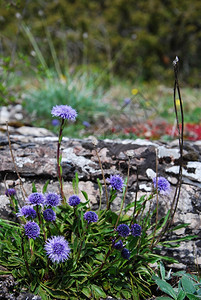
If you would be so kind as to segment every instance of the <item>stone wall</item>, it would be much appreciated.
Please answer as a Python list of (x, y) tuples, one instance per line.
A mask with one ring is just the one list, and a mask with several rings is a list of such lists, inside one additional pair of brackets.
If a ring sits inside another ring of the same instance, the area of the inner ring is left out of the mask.
[[(156, 149), (158, 154), (158, 174), (167, 178), (171, 184), (171, 193), (167, 196), (160, 196), (160, 214), (165, 215), (173, 197), (177, 181), (179, 154), (178, 145), (178, 141), (169, 142), (168, 144), (137, 139), (138, 140), (104, 140), (98, 141), (97, 148), (103, 167), (106, 179), (112, 174), (121, 174), (125, 179), (128, 169), (128, 157), (130, 157), (130, 175), (126, 200), (126, 204), (134, 200), (136, 188), (136, 171), (138, 168), (139, 180), (139, 188), (138, 197), (145, 193), (151, 192), (152, 186), (152, 180), (156, 167)], [(194, 269), (196, 264), (201, 265), (201, 243), (200, 239), (201, 235), (201, 141), (193, 142), (184, 142), (184, 155), (183, 178), (179, 203), (177, 211), (174, 219), (174, 224), (189, 223), (189, 226), (185, 229), (177, 230), (171, 238), (181, 237), (186, 234), (194, 234), (198, 236), (194, 241), (182, 242), (180, 247), (175, 249), (168, 249), (167, 253), (180, 261), (176, 268), (186, 268)], [(27, 194), (31, 193), (33, 180), (39, 192), (47, 179), (50, 179), (49, 191), (59, 192), (59, 187), (57, 179), (56, 164), (56, 154), (57, 138), (51, 133), (43, 129), (38, 129), (24, 126), (16, 129), (10, 127), (10, 138), (17, 168), (23, 182), (23, 186)], [(67, 198), (73, 193), (72, 182), (76, 171), (79, 176), (79, 189), (87, 192), (94, 208), (98, 208), (99, 195), (97, 183), (97, 177), (102, 181), (102, 177), (100, 168), (93, 144), (91, 139), (77, 140), (64, 138), (62, 142), (62, 151), (63, 153), (62, 162), (64, 182), (64, 192)], [(8, 139), (5, 133), (0, 133), (0, 140), (0, 217), (9, 218), (9, 213), (8, 198), (4, 196), (5, 186), (10, 187), (14, 187), (17, 191), (19, 202), (23, 204), (23, 195), (10, 153)], [(120, 194), (111, 208), (115, 210), (119, 209), (121, 198)], [(80, 192), (80, 197), (85, 200)], [(164, 249), (161, 254), (165, 254)]]

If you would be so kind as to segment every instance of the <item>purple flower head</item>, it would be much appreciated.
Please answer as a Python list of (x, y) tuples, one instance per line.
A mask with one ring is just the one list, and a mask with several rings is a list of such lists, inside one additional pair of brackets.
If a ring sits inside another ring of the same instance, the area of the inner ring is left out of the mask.
[(45, 198), (43, 194), (41, 193), (35, 192), (31, 194), (28, 196), (28, 203), (34, 205), (40, 205), (44, 204)]
[(80, 199), (77, 195), (73, 195), (69, 197), (68, 202), (70, 206), (76, 206), (80, 203)]
[(120, 224), (119, 226), (118, 224), (117, 231), (118, 232), (120, 236), (125, 237), (129, 235), (130, 231), (129, 226), (125, 224)]
[(84, 218), (88, 223), (88, 224), (93, 222), (97, 222), (98, 220), (98, 216), (95, 212), (91, 211), (89, 211), (84, 214)]
[(18, 217), (22, 217), (23, 215), (26, 219), (27, 218), (29, 217), (33, 219), (36, 218), (36, 212), (33, 207), (34, 206), (29, 205), (25, 205), (25, 207), (24, 205), (16, 215)]
[(59, 195), (55, 193), (50, 193), (52, 192), (45, 194), (45, 205), (48, 206), (56, 206), (60, 205), (61, 201), (61, 199), (60, 195)]
[(47, 240), (44, 247), (49, 258), (54, 262), (58, 263), (63, 262), (69, 258), (70, 249), (68, 243), (63, 236), (53, 236)]
[(154, 187), (155, 189), (157, 184), (157, 186), (158, 192), (162, 194), (168, 194), (170, 191), (170, 184), (164, 177), (160, 177), (156, 178), (156, 176), (153, 180)]
[(118, 175), (111, 175), (109, 179), (106, 180), (110, 183), (110, 188), (114, 189), (112, 190), (122, 191), (124, 184), (122, 177), (121, 177)]
[(123, 248), (123, 244), (122, 240), (119, 240), (118, 242), (114, 244), (114, 248), (118, 250), (121, 250)]
[(53, 126), (58, 126), (60, 123), (61, 122), (57, 119), (53, 119), (51, 123), (52, 123)]
[(89, 122), (85, 121), (84, 120), (82, 124), (86, 127), (90, 127), (91, 126)]
[(13, 188), (8, 188), (5, 192), (5, 194), (7, 197), (16, 195), (16, 190)]
[(132, 225), (131, 226), (131, 234), (135, 237), (142, 235), (141, 234), (142, 229), (140, 225), (138, 224), (134, 224)]
[(40, 229), (38, 225), (38, 224), (33, 221), (31, 221), (27, 222), (24, 226), (25, 231), (25, 235), (27, 235), (29, 239), (30, 238), (36, 239), (36, 236), (37, 238), (40, 234)]
[(63, 119), (66, 119), (74, 121), (76, 119), (77, 115), (76, 109), (75, 111), (71, 106), (65, 105), (57, 105), (53, 107), (51, 112), (52, 116), (59, 117)]
[(128, 260), (130, 257), (130, 252), (127, 248), (123, 248), (121, 252), (122, 257)]
[(46, 221), (47, 221), (51, 222), (56, 220), (56, 213), (51, 209), (47, 209), (43, 212), (43, 216), (45, 220)]
[(131, 98), (125, 98), (124, 101), (124, 105), (128, 105), (131, 101)]

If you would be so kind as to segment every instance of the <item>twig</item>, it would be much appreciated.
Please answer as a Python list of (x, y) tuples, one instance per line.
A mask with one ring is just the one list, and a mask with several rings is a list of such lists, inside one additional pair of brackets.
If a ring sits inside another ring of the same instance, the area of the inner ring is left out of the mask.
[(9, 147), (11, 155), (12, 161), (14, 165), (15, 171), (17, 175), (20, 182), (20, 186), (22, 191), (22, 195), (25, 202), (25, 195), (27, 198), (27, 194), (23, 186), (23, 183), (17, 168), (14, 157), (11, 144), (9, 132), (8, 127), (8, 122), (6, 122), (7, 130), (8, 137)]
[(139, 178), (138, 173), (138, 169), (137, 167), (136, 174), (136, 188), (135, 197), (133, 216), (131, 220), (130, 226), (132, 224), (135, 218), (136, 209), (137, 205), (137, 198), (139, 187)]
[(120, 218), (124, 204), (126, 197), (128, 186), (129, 179), (130, 169), (130, 158), (128, 162), (128, 166), (127, 181), (126, 188), (124, 194), (123, 200), (119, 214), (116, 222), (115, 227), (116, 228)]
[(109, 205), (109, 201), (107, 189), (107, 186), (105, 177), (102, 165), (98, 152), (96, 148), (96, 146), (94, 143), (94, 148), (99, 162), (99, 166), (100, 166), (103, 179), (105, 188), (106, 200), (106, 205), (108, 211)]
[(159, 199), (158, 184), (158, 150), (156, 147), (156, 216), (155, 225), (152, 241), (150, 247), (150, 249), (153, 249), (154, 241), (156, 233), (157, 226), (158, 220), (158, 209)]
[[(156, 244), (160, 239), (167, 231), (170, 226), (172, 225), (175, 213), (178, 205), (181, 188), (182, 181), (182, 177), (183, 157), (183, 143), (184, 123), (184, 117), (182, 101), (179, 85), (178, 80), (178, 64), (179, 60), (177, 56), (176, 59), (173, 61), (174, 73), (175, 80), (174, 85), (174, 106), (176, 118), (178, 132), (179, 134), (179, 147), (180, 151), (179, 168), (178, 179), (177, 184), (174, 195), (170, 210), (170, 214), (169, 219), (166, 225), (162, 231), (161, 232), (155, 243)], [(176, 102), (176, 92), (178, 92), (178, 95), (180, 103), (181, 124), (181, 129), (180, 131), (179, 121)]]

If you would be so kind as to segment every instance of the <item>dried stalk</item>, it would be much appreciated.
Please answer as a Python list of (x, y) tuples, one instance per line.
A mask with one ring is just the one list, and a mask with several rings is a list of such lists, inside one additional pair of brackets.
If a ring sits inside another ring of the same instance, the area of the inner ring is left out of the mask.
[(27, 194), (23, 186), (23, 183), (17, 168), (14, 157), (12, 149), (10, 137), (8, 127), (8, 122), (6, 122), (7, 130), (8, 137), (9, 147), (11, 155), (12, 161), (14, 165), (15, 171), (20, 182), (20, 188), (21, 186), (22, 195), (25, 202), (25, 197), (27, 197)]

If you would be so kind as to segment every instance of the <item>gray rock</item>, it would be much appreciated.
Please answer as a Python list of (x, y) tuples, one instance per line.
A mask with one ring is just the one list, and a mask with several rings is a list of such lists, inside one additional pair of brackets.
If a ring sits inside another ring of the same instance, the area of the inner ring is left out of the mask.
[[(137, 186), (136, 181), (138, 172), (139, 185), (140, 189), (138, 193), (138, 197), (144, 194), (145, 190), (148, 194), (152, 189), (152, 178), (154, 177), (156, 169), (156, 153), (158, 153), (158, 175), (168, 178), (171, 184), (171, 190), (169, 195), (159, 197), (160, 216), (165, 215), (170, 207), (170, 205), (174, 196), (178, 173), (179, 155), (178, 142), (172, 142), (168, 144), (137, 139), (136, 140), (105, 140), (97, 141), (97, 150), (103, 166), (105, 177), (109, 178), (111, 174), (119, 174), (126, 179), (128, 168), (128, 160), (130, 160), (130, 174), (126, 199), (126, 204), (134, 200)], [(184, 176), (178, 205), (174, 220), (175, 226), (184, 222), (190, 223), (187, 228), (176, 231), (172, 234), (171, 239), (181, 237), (187, 234), (199, 235), (194, 241), (187, 241), (182, 243), (179, 248), (173, 249), (168, 249), (168, 254), (178, 259), (181, 264), (193, 269), (195, 265), (195, 258), (199, 265), (201, 261), (201, 254), (199, 241), (201, 236), (201, 219), (200, 215), (201, 209), (201, 187), (200, 183), (201, 173), (201, 144), (197, 142), (189, 142), (184, 144), (184, 149), (185, 157), (183, 170)], [(59, 185), (57, 179), (56, 157), (57, 145), (57, 138), (45, 131), (43, 136), (40, 129), (34, 129), (26, 135), (22, 135), (14, 131), (10, 136), (16, 165), (21, 177), (27, 196), (31, 193), (33, 179), (38, 190), (40, 192), (47, 179), (50, 179), (49, 191), (59, 192)], [(80, 191), (84, 190), (87, 192), (92, 205), (94, 209), (98, 208), (99, 202), (99, 194), (97, 182), (98, 177), (103, 184), (103, 181), (99, 162), (94, 149), (94, 145), (90, 139), (80, 140), (63, 138), (61, 147), (62, 153), (62, 161), (64, 184), (64, 192), (67, 199), (73, 193), (72, 184), (72, 180), (77, 172), (80, 180), (79, 185), (81, 201), (86, 201)], [(5, 191), (5, 184), (10, 187), (15, 187), (20, 204), (24, 204), (23, 190), (21, 189), (20, 182), (16, 174), (9, 148), (6, 135), (2, 134), (0, 137), (0, 176), (1, 180), (0, 187), (0, 191), (2, 202), (0, 209), (1, 216), (9, 218), (9, 206), (8, 199), (3, 196)], [(121, 202), (121, 194), (112, 205), (112, 209), (118, 210)], [(102, 196), (103, 206), (105, 196)], [(197, 155), (190, 155), (195, 152)], [(132, 214), (132, 210), (128, 213)]]

